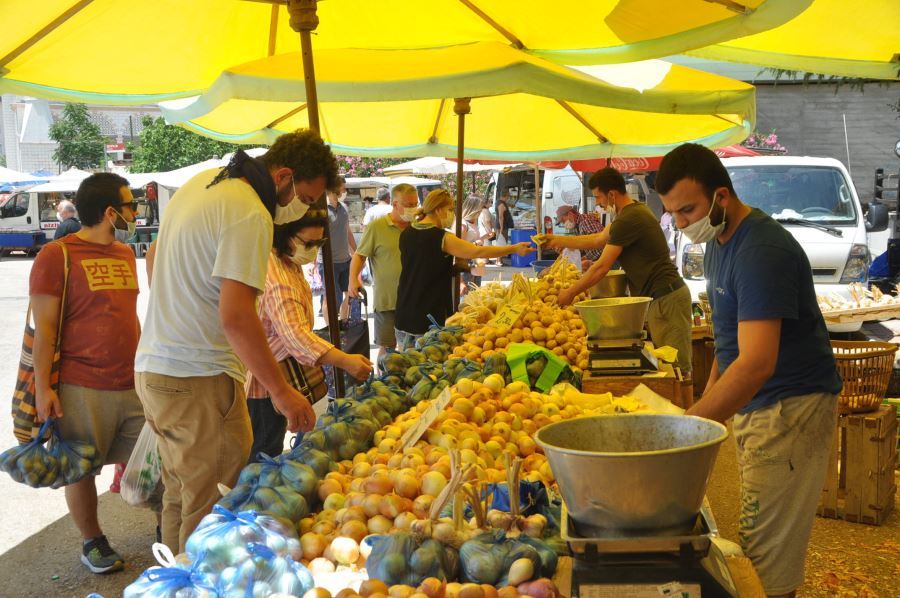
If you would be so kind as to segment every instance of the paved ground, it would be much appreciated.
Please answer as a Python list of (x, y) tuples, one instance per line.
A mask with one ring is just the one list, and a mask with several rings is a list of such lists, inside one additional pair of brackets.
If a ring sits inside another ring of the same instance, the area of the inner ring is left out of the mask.
[[(68, 518), (62, 491), (32, 489), (15, 483), (7, 475), (0, 475), (0, 598), (50, 597), (81, 598), (92, 592), (111, 598), (117, 595), (153, 561), (149, 548), (154, 540), (155, 519), (149, 511), (131, 508), (116, 495), (108, 492), (112, 468), (107, 468), (99, 478), (101, 522), (112, 543), (128, 561), (126, 571), (108, 576), (96, 576), (89, 573), (78, 561), (79, 537)], [(900, 515), (896, 509), (883, 527), (874, 527), (822, 519), (816, 519), (810, 551), (807, 584), (802, 596), (896, 596), (900, 571)], [(27, 279), (31, 264), (30, 259), (13, 257), (0, 260), (0, 398), (7, 401), (13, 389), (27, 300)], [(738, 506), (738, 485), (733, 445), (730, 440), (723, 446), (712, 479), (709, 496), (722, 536), (731, 539), (737, 538)], [(12, 446), (10, 417), (0, 417), (0, 447)], [(493, 269), (487, 278), (493, 280), (500, 274), (507, 280), (516, 269)], [(138, 304), (142, 316), (148, 295), (144, 291)], [(146, 289), (146, 279), (141, 279), (142, 289)]]

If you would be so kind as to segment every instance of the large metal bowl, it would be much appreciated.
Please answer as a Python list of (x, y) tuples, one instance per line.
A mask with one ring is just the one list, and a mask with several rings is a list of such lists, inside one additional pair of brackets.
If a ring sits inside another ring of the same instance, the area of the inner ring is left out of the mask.
[(588, 292), (591, 299), (619, 297), (627, 296), (628, 286), (624, 270), (611, 270), (597, 283), (591, 287)]
[(639, 338), (641, 334), (652, 297), (620, 297), (618, 298), (592, 299), (580, 302), (575, 304), (585, 325), (588, 337), (603, 340)]
[(651, 414), (622, 414), (584, 417), (551, 424), (538, 431), (535, 438), (547, 457), (578, 534), (587, 536), (599, 530), (677, 530), (690, 525), (701, 508), (707, 485), (720, 445), (729, 434), (722, 424), (694, 416)]

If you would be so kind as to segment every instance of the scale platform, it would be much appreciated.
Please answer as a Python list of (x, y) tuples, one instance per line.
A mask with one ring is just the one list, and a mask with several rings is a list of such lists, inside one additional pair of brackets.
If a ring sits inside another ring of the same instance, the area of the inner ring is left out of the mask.
[(658, 362), (647, 341), (642, 338), (605, 340), (588, 338), (587, 345), (589, 350), (588, 369), (593, 375), (639, 375), (659, 371)]
[(610, 598), (628, 596), (688, 596), (692, 598), (726, 598), (736, 595), (733, 584), (722, 563), (722, 556), (714, 547), (713, 541), (718, 537), (717, 525), (706, 501), (695, 520), (678, 529), (666, 530), (621, 530), (589, 528), (586, 535), (578, 533), (576, 524), (570, 518), (564, 504), (562, 509), (561, 538), (568, 543), (573, 555), (570, 595), (574, 598)]

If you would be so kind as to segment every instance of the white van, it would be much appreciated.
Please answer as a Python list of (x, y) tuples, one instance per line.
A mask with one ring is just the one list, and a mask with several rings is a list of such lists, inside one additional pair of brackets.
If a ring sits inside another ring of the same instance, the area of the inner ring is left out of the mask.
[[(535, 172), (532, 166), (519, 166), (506, 170), (493, 173), (485, 194), (491, 203), (491, 210), (495, 218), (498, 201), (505, 190), (509, 193), (509, 207), (517, 228), (532, 228), (536, 227), (535, 216)], [(565, 233), (565, 228), (556, 225), (555, 218), (557, 209), (564, 205), (570, 205), (583, 210), (583, 191), (582, 178), (570, 166), (563, 169), (539, 169), (539, 181), (541, 198), (542, 232), (549, 233)]]
[[(829, 158), (782, 156), (761, 156), (741, 158), (723, 158), (722, 162), (728, 170), (738, 197), (746, 204), (762, 210), (780, 222), (797, 240), (808, 254), (817, 294), (824, 295), (834, 292), (847, 296), (847, 284), (854, 282), (867, 283), (870, 258), (867, 242), (867, 229), (859, 199), (847, 171), (840, 161)], [(676, 257), (679, 270), (690, 288), (695, 301), (699, 292), (706, 290), (703, 261), (705, 245), (692, 245), (684, 235), (677, 234)]]

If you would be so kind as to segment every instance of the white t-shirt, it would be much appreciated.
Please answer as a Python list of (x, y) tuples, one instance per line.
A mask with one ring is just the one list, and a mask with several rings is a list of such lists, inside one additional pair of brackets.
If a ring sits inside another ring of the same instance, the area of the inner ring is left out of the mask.
[(376, 203), (365, 212), (363, 219), (363, 225), (366, 226), (376, 219), (392, 212), (392, 206), (389, 204)]
[(218, 313), (221, 279), (227, 278), (264, 291), (268, 256), (272, 248), (273, 225), (271, 216), (249, 184), (239, 179), (226, 179), (207, 189), (206, 187), (220, 170), (214, 169), (197, 174), (176, 192), (166, 207), (158, 236), (148, 311), (135, 359), (135, 370), (178, 377), (209, 376), (225, 373), (242, 383), (245, 376), (244, 367), (227, 341)]
[(478, 228), (479, 236), (487, 240), (487, 235), (494, 231), (493, 222), (493, 218), (491, 213), (485, 206), (480, 213), (478, 219)]

